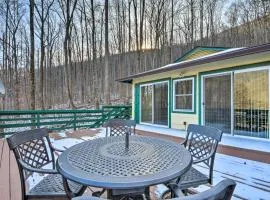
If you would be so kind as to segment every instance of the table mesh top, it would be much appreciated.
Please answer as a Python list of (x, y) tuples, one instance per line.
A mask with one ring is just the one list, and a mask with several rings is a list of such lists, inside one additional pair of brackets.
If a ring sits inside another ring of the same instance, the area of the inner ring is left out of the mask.
[(78, 144), (67, 150), (66, 157), (69, 166), (71, 166), (77, 171), (81, 171), (85, 174), (112, 177), (127, 177), (132, 176), (149, 175), (174, 168), (176, 165), (180, 169), (185, 167), (190, 161), (190, 156), (184, 148), (177, 144), (168, 141), (149, 137), (135, 136), (131, 136), (129, 150), (125, 149), (125, 137), (109, 137), (85, 142)]

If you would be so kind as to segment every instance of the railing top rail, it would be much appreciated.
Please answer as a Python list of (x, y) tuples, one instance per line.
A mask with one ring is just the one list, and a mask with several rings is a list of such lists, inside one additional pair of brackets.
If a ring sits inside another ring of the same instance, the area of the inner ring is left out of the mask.
[(0, 115), (12, 115), (29, 114), (57, 114), (74, 113), (99, 113), (104, 112), (100, 109), (96, 110), (88, 110), (84, 109), (82, 110), (10, 110), (0, 111)]
[(115, 105), (111, 106), (102, 106), (102, 108), (128, 108), (132, 106), (130, 105)]
[(57, 114), (74, 113), (98, 113), (103, 112), (103, 109), (110, 108), (129, 108), (132, 106), (128, 105), (117, 105), (113, 106), (102, 106), (102, 109), (97, 109), (93, 110), (89, 109), (76, 109), (60, 110), (61, 109), (57, 110), (8, 110), (0, 111), (0, 115), (13, 115), (30, 114)]

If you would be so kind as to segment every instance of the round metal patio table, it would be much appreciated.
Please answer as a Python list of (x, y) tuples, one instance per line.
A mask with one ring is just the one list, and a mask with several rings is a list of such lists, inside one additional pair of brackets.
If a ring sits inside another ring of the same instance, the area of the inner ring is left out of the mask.
[(182, 175), (191, 167), (192, 159), (190, 154), (182, 145), (166, 140), (152, 137), (138, 136), (130, 136), (129, 145), (129, 149), (126, 148), (124, 136), (116, 136), (110, 137), (96, 139), (80, 143), (73, 146), (62, 153), (59, 157), (56, 165), (58, 170), (65, 178), (84, 185), (109, 189), (130, 189), (147, 187), (158, 184), (167, 182), (176, 178)]

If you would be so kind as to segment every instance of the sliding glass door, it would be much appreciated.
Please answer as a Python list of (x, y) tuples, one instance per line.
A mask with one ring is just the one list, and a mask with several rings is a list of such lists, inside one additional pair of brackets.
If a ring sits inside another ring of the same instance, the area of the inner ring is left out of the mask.
[(150, 83), (152, 84), (141, 85), (141, 102), (141, 107), (140, 111), (141, 117), (141, 123), (154, 124), (159, 125), (168, 126), (168, 81), (164, 81), (166, 82)]
[(224, 74), (216, 76), (205, 77), (204, 80), (204, 115), (205, 125), (210, 126), (216, 127), (220, 129), (225, 132), (230, 133), (231, 131), (231, 73), (227, 74)]
[(148, 85), (141, 87), (141, 121), (145, 123), (152, 123), (152, 116), (153, 112), (152, 108), (153, 102), (153, 85)]
[(234, 134), (264, 138), (268, 138), (269, 128), (268, 118), (269, 106), (269, 75), (268, 70), (257, 70), (259, 71), (239, 72), (235, 72), (234, 75)]
[(202, 91), (203, 95), (202, 104), (202, 114), (203, 124), (219, 128), (225, 133), (262, 138), (269, 138), (269, 68), (262, 68), (260, 69), (238, 70), (225, 73), (207, 75), (203, 76), (203, 87)]

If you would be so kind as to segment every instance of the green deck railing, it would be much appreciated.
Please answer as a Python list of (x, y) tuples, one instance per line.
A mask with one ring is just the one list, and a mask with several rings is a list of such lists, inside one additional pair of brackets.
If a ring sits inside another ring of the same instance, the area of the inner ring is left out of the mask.
[(74, 130), (84, 128), (98, 128), (106, 121), (113, 118), (128, 119), (131, 117), (131, 106), (104, 106), (100, 109), (96, 110), (22, 110), (14, 111), (16, 110), (4, 111), (0, 111), (0, 137), (2, 136), (11, 134), (15, 132), (27, 129), (34, 128), (46, 127), (52, 130), (60, 131), (61, 130), (73, 129)]

